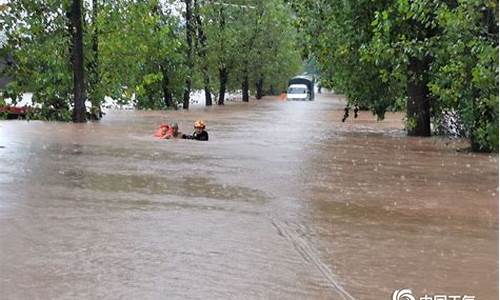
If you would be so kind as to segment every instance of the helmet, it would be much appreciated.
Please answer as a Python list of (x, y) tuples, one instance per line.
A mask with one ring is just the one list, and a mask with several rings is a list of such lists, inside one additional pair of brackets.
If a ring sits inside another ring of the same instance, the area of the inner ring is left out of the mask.
[(200, 128), (204, 129), (205, 128), (205, 124), (203, 120), (197, 120), (194, 125), (195, 128)]

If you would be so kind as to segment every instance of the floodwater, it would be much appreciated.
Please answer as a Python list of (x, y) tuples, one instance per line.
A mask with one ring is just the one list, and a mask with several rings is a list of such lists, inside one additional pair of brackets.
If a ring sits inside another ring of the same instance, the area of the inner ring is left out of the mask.
[[(0, 121), (0, 299), (390, 299), (394, 289), (410, 288), (417, 299), (425, 295), (472, 295), (479, 299), (498, 299), (498, 154), (475, 154), (457, 150), (467, 146), (464, 142), (438, 138), (405, 138), (400, 114), (388, 114), (386, 120), (378, 123), (368, 111), (342, 124), (343, 100), (331, 95), (319, 95), (315, 102), (282, 102), (274, 98), (247, 103), (232, 103), (223, 107), (195, 108), (187, 112), (113, 111), (98, 123), (77, 124), (31, 121)], [(206, 119), (211, 141), (157, 140), (151, 136), (160, 122), (177, 121), (183, 131), (190, 131), (194, 119)]]

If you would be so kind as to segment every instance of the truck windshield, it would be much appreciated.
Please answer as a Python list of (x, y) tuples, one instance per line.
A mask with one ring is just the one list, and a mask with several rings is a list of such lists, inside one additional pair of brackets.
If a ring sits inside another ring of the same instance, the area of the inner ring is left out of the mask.
[(305, 94), (307, 93), (307, 89), (298, 87), (291, 87), (293, 88), (289, 88), (288, 91), (289, 94)]

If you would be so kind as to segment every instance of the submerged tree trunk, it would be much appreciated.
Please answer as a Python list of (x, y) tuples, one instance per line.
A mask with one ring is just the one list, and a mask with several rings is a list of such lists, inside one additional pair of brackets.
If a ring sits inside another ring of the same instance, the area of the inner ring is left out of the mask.
[(249, 82), (248, 73), (246, 69), (245, 71), (244, 78), (242, 84), (242, 101), (247, 102), (249, 102)]
[[(477, 152), (488, 152), (489, 149), (485, 148), (482, 147), (482, 146), (479, 142), (476, 135), (477, 135), (476, 130), (478, 126), (476, 125), (477, 121), (475, 121), (470, 131), (470, 142), (472, 151)], [(476, 109), (475, 108), (473, 104), (473, 108), (474, 114)]]
[(185, 87), (183, 101), (183, 108), (188, 110), (189, 106), (191, 89), (193, 68), (193, 49), (192, 36), (193, 32), (192, 15), (192, 0), (184, 0), (186, 7), (185, 19), (186, 23), (186, 36), (187, 48), (186, 59), (188, 68), (188, 72), (185, 83)]
[(419, 59), (412, 57), (409, 62), (408, 68), (409, 74), (407, 85), (408, 100), (407, 101), (407, 117), (410, 121), (408, 132), (409, 136), (431, 136), (430, 121), (430, 94), (427, 86), (428, 82), (427, 75), (429, 64), (426, 59)]
[[(259, 11), (255, 19), (254, 30), (252, 35), (244, 46), (245, 51), (249, 52), (253, 50), (254, 44), (257, 37), (259, 33), (261, 19), (264, 13), (263, 7), (259, 4)], [(242, 101), (247, 102), (249, 101), (249, 77), (248, 73), (249, 65), (249, 58), (250, 57), (246, 56), (243, 61), (243, 70), (242, 93)]]
[(219, 92), (218, 105), (224, 105), (225, 95), (227, 82), (228, 76), (228, 72), (226, 68), (225, 67), (223, 68), (219, 68), (219, 84), (220, 84), (219, 88)]
[(202, 65), (202, 72), (204, 85), (205, 97), (205, 106), (212, 106), (212, 99), (210, 85), (210, 80), (208, 64), (207, 57), (207, 38), (204, 31), (202, 22), (199, 10), (198, 0), (194, 0), (194, 12), (195, 16), (197, 33), (199, 44), (200, 44), (198, 53), (201, 59)]
[[(172, 93), (170, 86), (170, 80), (168, 64), (168, 57), (163, 57), (159, 63), (158, 61), (158, 67), (162, 75), (161, 86), (162, 92), (163, 90), (163, 95), (164, 103), (167, 108), (173, 107), (176, 109), (178, 108), (174, 104)], [(164, 17), (162, 11), (160, 3), (156, 3), (156, 5), (152, 7), (152, 13), (154, 16), (158, 16), (160, 20)], [(159, 33), (161, 30), (161, 22), (157, 22), (154, 28), (156, 33)], [(157, 46), (160, 47), (160, 45)]]
[[(170, 86), (170, 80), (168, 64), (168, 57), (163, 57), (159, 63), (158, 61), (158, 67), (160, 71), (162, 76), (161, 83), (161, 88), (163, 92), (164, 105), (168, 108), (172, 107), (177, 108), (174, 104), (171, 87)], [(161, 8), (161, 4), (158, 2), (152, 8), (152, 15), (159, 17), (160, 21), (164, 16)], [(157, 22), (154, 28), (156, 33), (160, 33), (162, 25), (161, 22)], [(157, 46), (160, 47), (160, 45)]]
[(264, 95), (263, 87), (264, 79), (263, 81), (263, 76), (262, 73), (259, 77), (259, 78), (256, 83), (256, 99), (260, 100)]
[(228, 69), (226, 65), (224, 54), (225, 49), (224, 48), (225, 42), (224, 38), (225, 26), (225, 22), (224, 7), (225, 6), (221, 5), (219, 11), (219, 37), (218, 37), (220, 45), (218, 60), (219, 60), (219, 90), (218, 105), (224, 105), (225, 95), (228, 76)]
[(205, 104), (206, 106), (210, 106), (212, 105), (212, 101), (211, 88), (210, 90), (208, 75), (203, 75), (206, 76), (205, 79), (208, 79), (208, 82), (204, 80), (204, 84), (205, 100)]
[(72, 117), (74, 122), (86, 122), (86, 106), (85, 108), (86, 95), (84, 79), (84, 64), (83, 41), (82, 14), (82, 4), (81, 0), (73, 0), (70, 8), (71, 30), (72, 35), (71, 56), (73, 75), (73, 83), (74, 105), (73, 113)]

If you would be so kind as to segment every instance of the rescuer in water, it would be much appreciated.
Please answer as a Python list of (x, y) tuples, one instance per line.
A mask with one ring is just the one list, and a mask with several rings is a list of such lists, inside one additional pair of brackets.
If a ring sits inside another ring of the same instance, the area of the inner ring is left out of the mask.
[(203, 120), (197, 120), (194, 125), (194, 130), (195, 130), (192, 135), (187, 135), (183, 134), (182, 137), (184, 139), (192, 139), (202, 141), (208, 141), (209, 137), (208, 138), (208, 134), (205, 130), (205, 124)]

